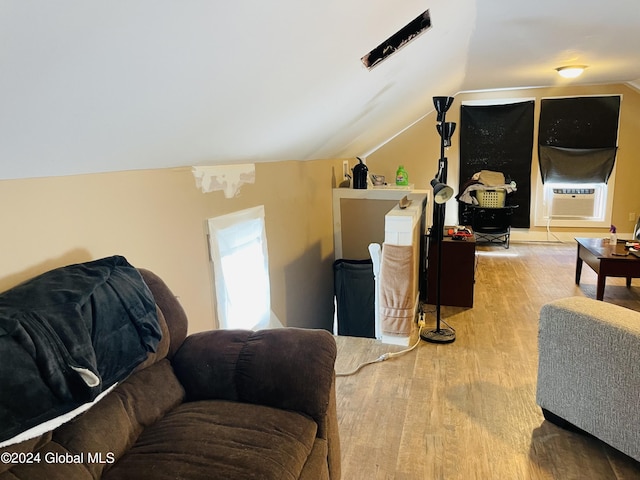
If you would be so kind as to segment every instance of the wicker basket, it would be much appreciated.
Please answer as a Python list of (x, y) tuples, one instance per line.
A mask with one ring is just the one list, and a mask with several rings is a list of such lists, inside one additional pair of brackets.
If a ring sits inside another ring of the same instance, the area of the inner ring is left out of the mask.
[(505, 189), (481, 189), (476, 191), (476, 197), (478, 201), (479, 206), (487, 208), (503, 208), (505, 204), (506, 193)]

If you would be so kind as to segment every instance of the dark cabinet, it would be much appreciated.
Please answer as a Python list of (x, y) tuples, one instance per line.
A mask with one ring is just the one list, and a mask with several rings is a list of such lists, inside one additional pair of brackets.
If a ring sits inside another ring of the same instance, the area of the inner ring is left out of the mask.
[[(445, 237), (442, 246), (442, 263), (441, 304), (450, 306), (473, 307), (474, 295), (475, 269), (475, 237), (470, 237), (463, 240), (454, 240), (450, 237)], [(427, 299), (425, 303), (436, 304), (437, 266), (438, 256), (438, 245), (428, 237)]]

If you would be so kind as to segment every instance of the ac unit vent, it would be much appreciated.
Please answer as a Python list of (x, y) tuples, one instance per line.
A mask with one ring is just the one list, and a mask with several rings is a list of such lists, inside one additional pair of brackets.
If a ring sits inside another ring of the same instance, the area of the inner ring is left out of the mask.
[(590, 218), (595, 216), (595, 188), (553, 188), (552, 210), (551, 213), (552, 217)]

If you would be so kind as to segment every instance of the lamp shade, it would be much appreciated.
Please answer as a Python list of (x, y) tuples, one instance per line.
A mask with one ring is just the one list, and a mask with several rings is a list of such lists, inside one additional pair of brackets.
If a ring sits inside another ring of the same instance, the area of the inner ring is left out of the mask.
[(438, 114), (437, 119), (438, 122), (442, 122), (444, 119), (444, 115), (448, 110), (454, 101), (454, 97), (437, 96), (433, 98), (434, 106)]
[(434, 202), (437, 204), (443, 204), (447, 202), (453, 195), (454, 192), (451, 186), (441, 183), (436, 179), (432, 179), (430, 183), (433, 189), (434, 195)]
[(442, 138), (445, 147), (451, 146), (451, 138), (454, 132), (456, 127), (456, 123), (452, 122), (444, 122), (436, 124), (436, 127), (438, 132)]

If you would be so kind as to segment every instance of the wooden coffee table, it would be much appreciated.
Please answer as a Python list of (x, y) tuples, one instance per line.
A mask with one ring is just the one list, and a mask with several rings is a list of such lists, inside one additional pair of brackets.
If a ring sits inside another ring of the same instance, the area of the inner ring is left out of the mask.
[[(606, 277), (622, 277), (626, 278), (626, 286), (631, 287), (631, 278), (640, 278), (640, 259), (633, 255), (624, 256), (627, 251), (623, 242), (614, 245), (610, 245), (608, 239), (588, 238), (575, 238), (577, 245), (577, 252), (576, 273), (575, 282), (579, 285), (583, 262), (586, 262), (597, 274), (597, 284), (596, 297), (599, 301), (603, 299)], [(614, 253), (623, 255), (621, 256), (614, 255)]]

